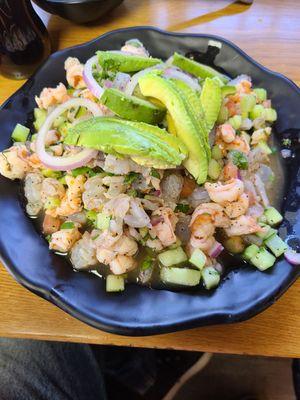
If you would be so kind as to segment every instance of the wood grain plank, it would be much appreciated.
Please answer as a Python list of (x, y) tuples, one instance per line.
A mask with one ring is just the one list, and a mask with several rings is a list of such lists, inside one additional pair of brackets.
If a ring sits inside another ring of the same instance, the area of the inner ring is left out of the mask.
[[(150, 25), (173, 31), (208, 33), (222, 36), (234, 42), (260, 63), (273, 70), (283, 73), (300, 85), (300, 45), (300, 2), (296, 0), (254, 0), (254, 4), (250, 7), (230, 1), (192, 0), (127, 0), (101, 22), (79, 26), (55, 16), (39, 11), (49, 30), (53, 44), (53, 50), (72, 46), (89, 40), (109, 30), (135, 25)], [(99, 331), (76, 320), (46, 301), (32, 294), (17, 283), (1, 265), (0, 270), (0, 336), (69, 341), (144, 347), (174, 348), (179, 349), (227, 353), (293, 357), (300, 357), (299, 335), (300, 331), (300, 282), (295, 283), (282, 298), (266, 311), (248, 321), (232, 325), (207, 327), (158, 336), (128, 338)], [(6, 100), (23, 82), (14, 81), (0, 77), (0, 103)]]

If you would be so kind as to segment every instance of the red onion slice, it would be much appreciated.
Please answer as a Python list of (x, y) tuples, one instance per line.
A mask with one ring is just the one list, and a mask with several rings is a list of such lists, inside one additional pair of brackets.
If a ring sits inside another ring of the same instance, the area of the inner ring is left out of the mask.
[(45, 142), (48, 131), (50, 130), (55, 119), (67, 110), (74, 107), (85, 107), (95, 116), (101, 116), (102, 113), (98, 105), (90, 100), (81, 98), (76, 98), (69, 100), (55, 108), (47, 117), (38, 134), (36, 142), (36, 152), (41, 162), (47, 167), (53, 170), (65, 171), (74, 169), (84, 165), (97, 155), (97, 151), (90, 149), (85, 149), (74, 155), (63, 157), (59, 157), (53, 156), (46, 151), (45, 146)]
[(300, 253), (298, 253), (290, 248), (289, 249), (285, 251), (284, 256), (289, 263), (293, 265), (300, 265)]
[(201, 88), (197, 80), (193, 78), (187, 74), (175, 68), (167, 68), (164, 72), (164, 76), (167, 78), (172, 78), (180, 80), (184, 82), (194, 90), (199, 91), (201, 91)]
[(215, 258), (219, 256), (220, 254), (224, 249), (224, 247), (218, 242), (216, 242), (209, 252), (208, 255), (213, 258)]
[(96, 55), (92, 57), (85, 63), (83, 74), (83, 78), (88, 88), (93, 94), (96, 98), (100, 98), (102, 95), (104, 91), (105, 90), (101, 87), (93, 76), (93, 66), (98, 63), (98, 56)]

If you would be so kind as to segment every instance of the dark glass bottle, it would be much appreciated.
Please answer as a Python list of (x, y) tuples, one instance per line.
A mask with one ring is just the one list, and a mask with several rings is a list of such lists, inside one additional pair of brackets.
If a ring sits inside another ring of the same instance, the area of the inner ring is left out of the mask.
[(16, 79), (24, 79), (31, 75), (42, 61), (50, 54), (50, 42), (48, 33), (44, 25), (32, 7), (30, 0), (0, 0), (0, 55), (1, 59), (0, 66), (0, 71), (4, 76)]

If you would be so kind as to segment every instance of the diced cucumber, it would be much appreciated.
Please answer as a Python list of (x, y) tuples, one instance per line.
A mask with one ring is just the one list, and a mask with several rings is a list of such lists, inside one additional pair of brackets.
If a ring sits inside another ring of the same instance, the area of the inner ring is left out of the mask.
[(175, 249), (181, 246), (182, 243), (180, 239), (178, 237), (176, 241), (176, 242), (168, 247), (170, 249)]
[(209, 290), (219, 285), (220, 280), (220, 275), (219, 273), (214, 267), (210, 266), (205, 268), (202, 270), (202, 276), (205, 287)]
[(35, 108), (34, 111), (34, 122), (33, 124), (36, 131), (39, 131), (41, 128), (46, 119), (47, 115), (47, 111), (43, 109)]
[(162, 267), (160, 273), (160, 277), (163, 282), (167, 283), (180, 285), (187, 286), (195, 286), (199, 284), (200, 282), (201, 276), (201, 272), (196, 270), (185, 268), (175, 268), (177, 267), (170, 268), (166, 267)]
[(259, 102), (262, 102), (266, 100), (267, 98), (267, 91), (265, 89), (261, 88), (257, 88), (253, 90), (255, 94), (256, 95)]
[(212, 148), (212, 152), (211, 154), (213, 159), (217, 160), (221, 160), (223, 158), (223, 154), (221, 149), (218, 145), (214, 145)]
[(187, 256), (182, 247), (178, 247), (175, 249), (173, 249), (165, 251), (159, 254), (158, 257), (159, 260), (162, 265), (168, 267), (187, 261)]
[(239, 236), (233, 236), (224, 241), (224, 246), (230, 253), (235, 254), (243, 253), (245, 246), (243, 239)]
[(144, 238), (147, 236), (147, 235), (149, 231), (147, 227), (141, 227), (143, 228), (139, 228), (139, 232), (143, 239)]
[(204, 268), (206, 261), (206, 255), (199, 249), (195, 249), (191, 256), (189, 260), (189, 262), (201, 270)]
[(264, 243), (272, 252), (276, 257), (278, 257), (282, 255), (287, 249), (288, 247), (284, 241), (276, 234), (273, 234), (273, 235), (267, 238)]
[(109, 274), (111, 275), (107, 275), (106, 280), (106, 292), (119, 292), (124, 291), (125, 287), (125, 284), (124, 277), (120, 275), (115, 275)]
[(260, 223), (260, 225), (263, 229), (263, 232), (256, 232), (255, 235), (264, 240), (277, 233), (277, 230), (276, 230), (272, 228), (268, 225), (264, 223)]
[(255, 105), (251, 111), (249, 113), (249, 117), (251, 120), (255, 120), (256, 118), (263, 117), (265, 113), (265, 108), (261, 105), (257, 104), (259, 105)]
[(57, 128), (62, 125), (62, 124), (66, 122), (66, 118), (65, 117), (61, 115), (62, 116), (57, 117), (54, 121), (53, 124), (53, 128)]
[(237, 90), (235, 86), (225, 85), (221, 87), (222, 97), (226, 97), (226, 96), (235, 94)]
[(75, 226), (74, 222), (70, 221), (65, 221), (60, 227), (60, 229), (73, 229)]
[(12, 140), (15, 142), (25, 142), (27, 139), (30, 131), (29, 128), (26, 127), (18, 123), (15, 127), (11, 135)]
[(42, 169), (41, 172), (44, 177), (48, 178), (52, 178), (57, 179), (62, 177), (62, 172), (49, 169)]
[(228, 121), (235, 130), (237, 130), (241, 127), (242, 123), (242, 117), (240, 115), (236, 115), (232, 117), (228, 119)]
[(217, 180), (221, 172), (221, 168), (219, 164), (214, 158), (210, 159), (208, 167), (208, 175), (211, 179), (216, 180)]
[(105, 230), (109, 228), (110, 222), (110, 217), (107, 215), (103, 213), (98, 213), (97, 216), (96, 224), (97, 228), (101, 230)]
[(270, 108), (266, 108), (265, 111), (265, 117), (266, 121), (271, 122), (273, 122), (277, 120), (277, 113), (275, 109)]
[(254, 257), (251, 258), (250, 262), (261, 271), (264, 271), (269, 268), (273, 266), (276, 260), (276, 258), (269, 252), (263, 247), (261, 247)]
[(258, 147), (267, 155), (268, 155), (272, 154), (272, 150), (265, 141), (259, 141), (258, 145), (257, 143), (257, 147)]
[(240, 107), (242, 115), (243, 118), (247, 118), (250, 112), (252, 111), (256, 104), (256, 100), (255, 96), (250, 94), (246, 94), (241, 98)]
[(258, 253), (259, 249), (258, 245), (252, 244), (246, 248), (243, 253), (242, 257), (247, 261), (251, 261), (254, 256)]
[(55, 197), (48, 197), (44, 205), (44, 208), (47, 209), (51, 209), (55, 208), (59, 206), (61, 202), (59, 198)]
[(97, 218), (97, 212), (93, 210), (90, 210), (86, 212), (86, 217), (92, 224), (96, 224)]
[(264, 214), (267, 219), (268, 224), (272, 226), (274, 226), (282, 222), (283, 218), (281, 214), (273, 207), (268, 207), (264, 212)]
[(34, 134), (32, 134), (30, 139), (32, 143), (33, 142), (37, 139), (38, 134), (36, 133)]

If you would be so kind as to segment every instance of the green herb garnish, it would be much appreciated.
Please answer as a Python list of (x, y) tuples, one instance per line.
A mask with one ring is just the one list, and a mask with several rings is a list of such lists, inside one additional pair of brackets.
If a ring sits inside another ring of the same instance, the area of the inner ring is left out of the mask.
[(130, 173), (126, 175), (124, 180), (124, 184), (129, 184), (129, 185), (133, 183), (139, 176), (139, 174), (135, 172), (130, 172)]
[(244, 170), (248, 169), (248, 160), (246, 156), (243, 152), (236, 150), (232, 150), (231, 152), (230, 150), (229, 156), (233, 163), (235, 165), (240, 169)]
[(159, 172), (153, 168), (152, 167), (150, 174), (152, 176), (159, 179), (161, 178)]
[(187, 204), (177, 204), (176, 209), (175, 207), (175, 212), (177, 212), (188, 213), (190, 209), (189, 205)]
[(143, 271), (144, 271), (152, 267), (153, 263), (153, 258), (150, 256), (146, 256), (142, 262), (141, 265), (140, 269)]

